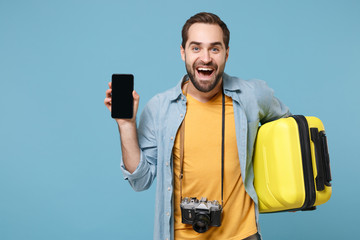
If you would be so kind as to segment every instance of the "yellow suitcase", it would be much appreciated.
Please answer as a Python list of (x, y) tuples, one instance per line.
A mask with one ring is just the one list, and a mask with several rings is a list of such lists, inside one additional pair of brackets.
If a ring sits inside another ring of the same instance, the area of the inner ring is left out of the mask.
[(312, 210), (329, 200), (332, 192), (330, 164), (325, 130), (321, 120), (315, 117), (305, 117), (301, 115), (295, 115), (290, 117), (281, 119), (264, 124), (259, 129), (255, 145), (254, 156), (254, 185), (258, 196), (260, 213), (264, 213), (285, 211)]

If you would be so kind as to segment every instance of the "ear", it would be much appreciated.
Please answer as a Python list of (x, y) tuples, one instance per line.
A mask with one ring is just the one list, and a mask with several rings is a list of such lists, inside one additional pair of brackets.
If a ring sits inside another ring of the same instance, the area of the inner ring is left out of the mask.
[(226, 56), (225, 61), (227, 61), (229, 56), (229, 48), (231, 47), (228, 47), (226, 51)]
[(182, 60), (185, 61), (185, 50), (182, 46), (181, 44), (180, 47), (180, 51)]

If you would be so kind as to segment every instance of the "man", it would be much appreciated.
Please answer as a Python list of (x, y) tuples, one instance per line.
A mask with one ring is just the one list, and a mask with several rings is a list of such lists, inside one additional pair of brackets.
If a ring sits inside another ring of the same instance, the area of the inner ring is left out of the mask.
[[(257, 197), (253, 184), (254, 177), (252, 159), (253, 147), (259, 123), (263, 123), (290, 115), (288, 108), (273, 96), (273, 92), (262, 80), (246, 81), (225, 74), (224, 70), (229, 54), (229, 30), (219, 17), (210, 13), (198, 13), (189, 19), (183, 27), (182, 34), (181, 56), (185, 63), (187, 72), (176, 87), (158, 95), (151, 99), (141, 114), (138, 129), (135, 121), (139, 100), (138, 94), (134, 91), (134, 116), (132, 120), (117, 119), (121, 138), (122, 156), (122, 172), (136, 192), (149, 188), (156, 176), (157, 178), (154, 239), (229, 239), (233, 240), (244, 239), (259, 239)], [(218, 200), (222, 206), (221, 226), (211, 226), (203, 233), (196, 232), (191, 225), (182, 223), (182, 216), (180, 202), (185, 197), (206, 197), (209, 201)], [(111, 111), (111, 83), (106, 93), (105, 104)], [(182, 131), (183, 140), (179, 139)]]

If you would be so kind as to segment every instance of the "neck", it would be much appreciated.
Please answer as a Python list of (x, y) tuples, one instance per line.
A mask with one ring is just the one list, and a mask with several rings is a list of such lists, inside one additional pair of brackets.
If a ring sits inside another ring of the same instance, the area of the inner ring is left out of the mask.
[(216, 84), (215, 88), (208, 92), (202, 92), (195, 88), (191, 81), (189, 81), (186, 87), (187, 87), (187, 93), (191, 95), (192, 97), (201, 102), (207, 102), (209, 101), (222, 90), (222, 78), (217, 85)]

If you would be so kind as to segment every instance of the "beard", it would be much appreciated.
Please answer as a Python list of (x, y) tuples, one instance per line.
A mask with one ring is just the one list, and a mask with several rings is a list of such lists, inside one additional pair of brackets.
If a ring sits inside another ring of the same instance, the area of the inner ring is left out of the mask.
[[(215, 88), (222, 78), (224, 71), (225, 65), (219, 68), (218, 65), (212, 62), (205, 64), (200, 60), (193, 63), (192, 67), (190, 64), (186, 63), (186, 70), (191, 82), (198, 91), (206, 93), (209, 92)], [(199, 66), (203, 66), (211, 67), (214, 69), (212, 75), (213, 75), (211, 80), (208, 80), (204, 81), (197, 78), (196, 75), (197, 67)]]

